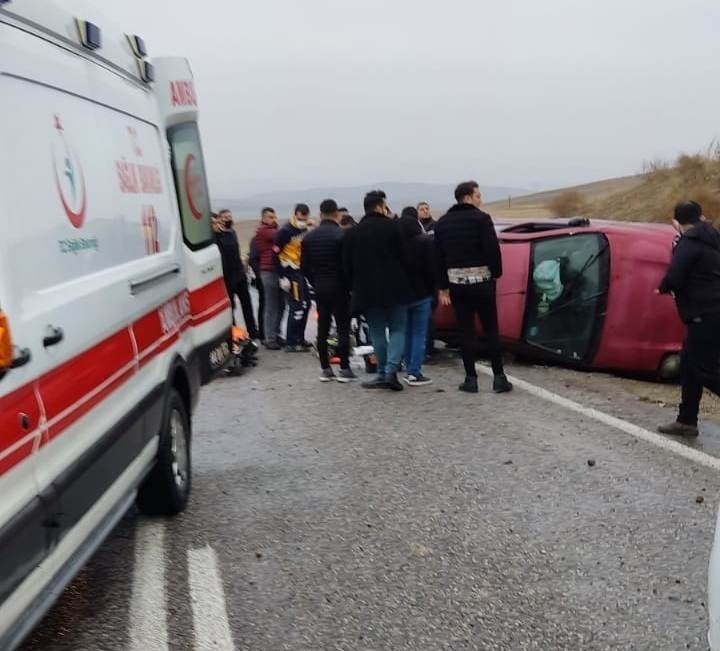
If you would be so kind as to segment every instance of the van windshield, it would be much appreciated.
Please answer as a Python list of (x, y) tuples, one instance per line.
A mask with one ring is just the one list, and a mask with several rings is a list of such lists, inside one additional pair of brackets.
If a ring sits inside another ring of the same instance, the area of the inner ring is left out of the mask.
[(172, 153), (172, 165), (181, 216), (183, 234), (186, 245), (193, 250), (201, 249), (213, 243), (210, 202), (202, 149), (197, 124), (193, 122), (181, 124), (168, 130), (168, 139)]

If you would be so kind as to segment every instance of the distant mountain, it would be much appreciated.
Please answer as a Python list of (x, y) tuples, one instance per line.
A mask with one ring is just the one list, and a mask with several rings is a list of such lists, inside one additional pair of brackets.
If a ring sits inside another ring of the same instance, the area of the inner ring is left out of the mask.
[[(441, 213), (454, 203), (453, 193), (455, 185), (449, 184), (407, 183), (387, 182), (358, 186), (314, 188), (304, 190), (261, 193), (239, 199), (217, 199), (213, 201), (214, 209), (228, 208), (240, 219), (257, 218), (263, 206), (272, 206), (283, 219), (290, 214), (296, 203), (303, 202), (310, 205), (313, 215), (317, 213), (319, 203), (326, 198), (333, 198), (342, 206), (347, 207), (354, 216), (362, 215), (362, 199), (367, 192), (373, 189), (383, 189), (387, 194), (391, 208), (398, 213), (407, 205), (415, 205), (421, 201), (427, 201), (435, 213)], [(506, 199), (510, 196), (519, 196), (528, 193), (525, 189), (485, 186), (482, 189), (484, 201), (491, 202)]]

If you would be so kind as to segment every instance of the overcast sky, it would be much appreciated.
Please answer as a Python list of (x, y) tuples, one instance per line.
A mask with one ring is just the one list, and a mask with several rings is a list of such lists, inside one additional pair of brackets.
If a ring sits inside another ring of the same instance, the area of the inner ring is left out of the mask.
[(472, 177), (486, 185), (550, 188), (634, 173), (648, 160), (706, 148), (720, 132), (717, 35), (720, 31), (720, 3), (713, 0), (273, 0), (95, 0), (125, 29), (145, 36), (151, 54), (180, 54), (192, 60), (201, 107), (201, 120), (212, 193), (227, 198), (260, 191), (382, 181), (449, 182)]

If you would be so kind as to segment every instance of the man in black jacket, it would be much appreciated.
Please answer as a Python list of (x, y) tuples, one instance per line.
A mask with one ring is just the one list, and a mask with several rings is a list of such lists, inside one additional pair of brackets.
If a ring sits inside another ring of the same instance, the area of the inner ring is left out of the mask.
[[(335, 380), (345, 383), (357, 379), (349, 364), (350, 332), (350, 294), (344, 279), (342, 267), (342, 246), (344, 233), (339, 224), (339, 215), (337, 203), (330, 199), (322, 202), (320, 206), (321, 224), (301, 241), (301, 270), (310, 285), (314, 288), (318, 313), (318, 328), (317, 343), (322, 371), (320, 380), (324, 382)], [(338, 342), (338, 352), (341, 364), (339, 375), (335, 375), (331, 367), (328, 348), (328, 338), (332, 317), (336, 323)]]
[(405, 252), (398, 223), (389, 217), (385, 192), (373, 191), (367, 194), (364, 200), (365, 216), (358, 225), (346, 231), (343, 249), (343, 263), (345, 275), (352, 294), (352, 314), (364, 314), (368, 323), (377, 361), (378, 375), (374, 381), (362, 384), (366, 388), (382, 388), (400, 391), (404, 388), (396, 376), (404, 353), (407, 306), (411, 301), (412, 297)]
[(496, 299), (496, 280), (502, 276), (502, 264), (500, 248), (492, 220), (490, 215), (480, 210), (482, 199), (478, 184), (472, 180), (459, 184), (455, 191), (456, 204), (435, 224), (434, 235), (438, 270), (439, 300), (442, 305), (453, 305), (462, 339), (462, 354), (466, 377), (459, 390), (471, 393), (478, 393), (478, 381), (475, 366), (476, 338), (475, 327), (475, 314), (479, 316), (488, 345), (494, 376), (493, 391), (500, 393), (512, 391), (512, 386), (505, 376), (500, 343)]
[(699, 407), (704, 387), (720, 396), (720, 233), (703, 217), (701, 205), (693, 201), (677, 204), (674, 213), (674, 224), (681, 236), (674, 250), (670, 267), (658, 290), (661, 294), (674, 294), (680, 316), (687, 326), (687, 333), (682, 352), (681, 373), (682, 396), (677, 421), (659, 428), (660, 433), (690, 436), (697, 436)]
[(218, 229), (215, 234), (216, 242), (220, 250), (223, 273), (226, 287), (233, 309), (233, 323), (235, 323), (234, 312), (234, 298), (236, 293), (240, 301), (246, 328), (251, 339), (255, 340), (259, 338), (259, 334), (255, 320), (246, 271), (241, 259), (238, 237), (234, 229), (232, 213), (228, 210), (221, 210), (218, 214)]

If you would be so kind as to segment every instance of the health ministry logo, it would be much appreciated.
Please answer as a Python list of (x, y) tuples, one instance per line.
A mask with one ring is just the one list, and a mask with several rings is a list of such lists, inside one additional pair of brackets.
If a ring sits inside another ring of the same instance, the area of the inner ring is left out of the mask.
[(54, 115), (54, 126), (56, 133), (53, 144), (53, 156), (56, 187), (64, 210), (68, 219), (74, 228), (79, 229), (84, 225), (87, 211), (87, 192), (85, 180), (81, 164), (74, 151), (68, 143), (60, 116)]

